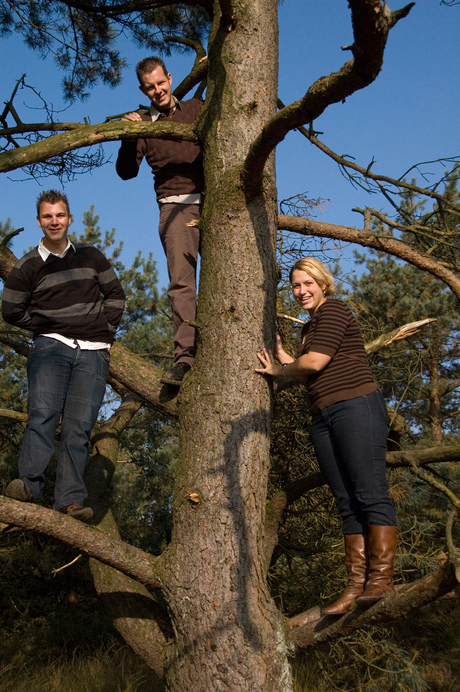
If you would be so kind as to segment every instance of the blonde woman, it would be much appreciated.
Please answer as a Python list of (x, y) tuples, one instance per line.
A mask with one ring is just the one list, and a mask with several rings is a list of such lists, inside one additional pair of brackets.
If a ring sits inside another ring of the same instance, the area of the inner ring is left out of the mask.
[(265, 348), (257, 354), (262, 366), (256, 372), (274, 377), (285, 375), (300, 380), (308, 389), (312, 417), (310, 435), (320, 468), (333, 492), (343, 528), (348, 586), (335, 603), (323, 609), (324, 614), (338, 615), (346, 612), (354, 601), (362, 605), (371, 605), (387, 594), (394, 592), (393, 577), (396, 542), (396, 517), (386, 484), (385, 458), (388, 429), (388, 415), (382, 395), (368, 365), (363, 339), (356, 321), (347, 305), (334, 298), (334, 279), (326, 266), (314, 258), (304, 257), (293, 265), (290, 276), (294, 298), (312, 318), (303, 328), (301, 345), (296, 360), (288, 354), (277, 335), (275, 354)]

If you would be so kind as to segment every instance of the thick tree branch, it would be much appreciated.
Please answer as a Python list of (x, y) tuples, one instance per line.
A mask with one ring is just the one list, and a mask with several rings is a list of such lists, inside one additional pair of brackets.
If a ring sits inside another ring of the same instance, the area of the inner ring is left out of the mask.
[(116, 380), (120, 382), (131, 391), (141, 397), (150, 405), (170, 415), (177, 416), (177, 400), (178, 388), (170, 385), (162, 385), (160, 381), (163, 371), (158, 367), (153, 365), (140, 356), (135, 354), (120, 343), (115, 341), (111, 351), (110, 373)]
[(152, 588), (161, 588), (162, 583), (159, 574), (159, 570), (161, 558), (152, 556), (111, 536), (105, 534), (95, 527), (84, 524), (64, 514), (30, 503), (20, 502), (0, 495), (0, 521), (51, 536), (80, 550), (102, 562), (118, 570), (143, 584)]
[(353, 59), (347, 62), (339, 71), (318, 79), (308, 90), (303, 98), (280, 110), (276, 115), (263, 129), (252, 145), (247, 157), (242, 175), (245, 186), (249, 194), (260, 186), (266, 160), (275, 147), (282, 141), (288, 132), (314, 120), (331, 104), (342, 101), (356, 91), (366, 87), (377, 78), (382, 66), (384, 51), (389, 31), (400, 18), (407, 15), (415, 3), (411, 3), (404, 8), (395, 13), (390, 12), (387, 5), (379, 0), (349, 0), (353, 23), (354, 43), (352, 47)]
[(142, 137), (169, 139), (175, 141), (186, 141), (199, 142), (192, 125), (174, 123), (130, 122), (114, 121), (106, 123), (93, 125), (83, 125), (75, 130), (52, 136), (35, 143), (26, 146), (0, 153), (0, 172), (7, 172), (28, 165), (83, 147), (90, 146), (104, 142), (125, 139), (135, 139)]
[(309, 219), (300, 218), (283, 215), (278, 215), (278, 229), (295, 232), (307, 236), (325, 237), (354, 243), (396, 256), (424, 271), (428, 272), (443, 281), (452, 291), (460, 301), (460, 280), (454, 272), (447, 268), (441, 263), (415, 250), (405, 243), (390, 236), (382, 236), (372, 232), (369, 228), (361, 229), (324, 223)]
[(448, 562), (436, 571), (415, 582), (405, 585), (370, 608), (366, 610), (357, 607), (340, 619), (332, 616), (321, 616), (319, 608), (315, 608), (290, 619), (289, 624), (291, 628), (288, 640), (294, 655), (299, 651), (349, 635), (353, 632), (405, 618), (420, 608), (450, 592), (456, 586), (457, 582), (452, 564)]
[[(405, 467), (410, 468), (416, 467), (417, 468), (434, 463), (456, 462), (460, 461), (460, 445), (442, 445), (435, 447), (404, 451), (394, 451), (386, 453), (386, 463), (388, 468), (401, 468)], [(308, 491), (322, 486), (326, 484), (326, 480), (322, 473), (316, 472), (297, 480), (287, 487), (286, 494), (286, 508), (303, 496)]]

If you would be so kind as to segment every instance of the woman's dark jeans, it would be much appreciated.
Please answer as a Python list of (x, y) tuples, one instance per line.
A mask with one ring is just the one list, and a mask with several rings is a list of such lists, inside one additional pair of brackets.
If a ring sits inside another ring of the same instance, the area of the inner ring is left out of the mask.
[(394, 508), (388, 493), (385, 471), (386, 466), (385, 457), (389, 423), (385, 402), (380, 390), (370, 394), (333, 404), (313, 416), (310, 435), (320, 467), (335, 497), (337, 508), (342, 519), (344, 534), (366, 534), (368, 525), (389, 526), (396, 526), (396, 520)]

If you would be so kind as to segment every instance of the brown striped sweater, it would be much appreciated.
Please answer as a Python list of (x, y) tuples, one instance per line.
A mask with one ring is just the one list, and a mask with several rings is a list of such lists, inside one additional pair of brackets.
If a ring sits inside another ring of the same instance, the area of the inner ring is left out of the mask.
[(332, 359), (326, 367), (318, 373), (307, 377), (306, 385), (309, 395), (312, 414), (316, 413), (332, 404), (372, 393), (378, 389), (369, 367), (362, 337), (359, 327), (348, 306), (343, 302), (329, 297), (316, 311), (311, 321), (306, 324), (302, 331), (302, 341), (298, 351), (298, 357), (311, 351), (329, 355)]

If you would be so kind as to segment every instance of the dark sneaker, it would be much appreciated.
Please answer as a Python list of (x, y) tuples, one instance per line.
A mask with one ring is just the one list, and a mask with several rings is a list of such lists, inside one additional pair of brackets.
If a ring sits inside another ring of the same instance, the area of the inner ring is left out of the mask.
[(166, 384), (170, 384), (180, 386), (184, 377), (191, 367), (190, 363), (183, 362), (179, 362), (174, 365), (172, 369), (164, 374), (161, 379), (161, 383)]
[(34, 496), (31, 490), (19, 479), (15, 479), (8, 485), (5, 494), (8, 497), (24, 502), (35, 502)]
[(74, 518), (83, 522), (88, 522), (93, 516), (93, 510), (89, 507), (83, 507), (78, 503), (74, 503), (60, 508), (58, 511), (64, 514), (66, 514)]

